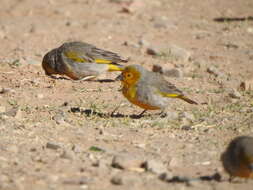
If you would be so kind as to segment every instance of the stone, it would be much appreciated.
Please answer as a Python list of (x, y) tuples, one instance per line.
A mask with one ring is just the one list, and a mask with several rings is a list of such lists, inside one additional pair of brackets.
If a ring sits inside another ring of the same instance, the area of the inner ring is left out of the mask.
[(166, 70), (164, 71), (164, 75), (169, 77), (182, 78), (183, 77), (183, 73), (180, 69), (174, 68), (175, 69)]
[(141, 178), (135, 173), (119, 173), (119, 172), (111, 178), (111, 183), (115, 185), (127, 185), (131, 186), (140, 182), (141, 180)]
[(244, 91), (253, 91), (253, 78), (242, 82), (241, 81), (239, 88)]
[(149, 47), (146, 49), (146, 53), (149, 55), (151, 55), (156, 56), (160, 54), (160, 52), (157, 48), (153, 47)]
[(112, 162), (112, 167), (127, 170), (135, 170), (141, 167), (142, 162), (143, 164), (143, 159), (140, 158), (135, 155), (127, 153), (122, 153), (124, 154), (117, 155), (113, 157)]
[(211, 66), (207, 68), (207, 72), (214, 75), (214, 76), (218, 77), (220, 74), (221, 76), (221, 72), (216, 68), (217, 67)]
[(193, 114), (186, 112), (184, 112), (180, 114), (180, 118), (184, 119), (184, 118), (192, 122), (195, 120), (195, 116)]
[(6, 107), (2, 106), (0, 106), (0, 113), (2, 113), (6, 112)]
[(243, 96), (235, 89), (231, 89), (229, 93), (228, 94), (230, 97), (235, 99), (239, 99)]
[(35, 96), (39, 99), (43, 99), (44, 97), (44, 95), (42, 94), (38, 94)]
[(161, 52), (167, 55), (172, 57), (172, 58), (176, 60), (185, 62), (190, 61), (191, 57), (191, 52), (187, 50), (176, 45), (173, 44), (168, 46)]
[(57, 150), (58, 149), (62, 147), (54, 143), (48, 142), (47, 141), (46, 148), (54, 150)]
[(13, 117), (17, 119), (22, 119), (22, 112), (20, 108), (19, 107), (15, 107), (13, 108), (3, 114), (10, 117)]
[(143, 167), (147, 170), (145, 171), (149, 171), (156, 174), (161, 174), (166, 172), (167, 170), (166, 166), (164, 165), (162, 161), (158, 160), (151, 159), (153, 160), (147, 160), (147, 161), (143, 163)]
[(152, 70), (154, 72), (156, 72), (164, 75), (168, 77), (172, 77), (179, 78), (183, 77), (183, 73), (180, 69), (176, 68), (169, 69), (164, 66), (163, 67), (157, 64), (154, 64)]
[(10, 88), (4, 88), (0, 87), (0, 94), (12, 93), (16, 92), (12, 89)]
[(62, 111), (58, 113), (51, 118), (58, 124), (64, 124), (65, 122), (64, 111), (63, 113)]
[(147, 41), (143, 39), (142, 39), (138, 41), (138, 44), (142, 47), (149, 47), (150, 45), (151, 44)]

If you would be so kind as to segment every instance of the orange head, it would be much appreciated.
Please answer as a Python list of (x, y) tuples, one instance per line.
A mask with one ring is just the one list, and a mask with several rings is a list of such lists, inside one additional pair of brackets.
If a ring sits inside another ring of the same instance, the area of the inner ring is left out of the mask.
[(122, 84), (125, 85), (133, 85), (137, 83), (142, 77), (143, 79), (144, 73), (145, 71), (143, 67), (139, 65), (131, 65), (126, 67), (125, 67), (121, 74), (117, 79), (121, 80)]

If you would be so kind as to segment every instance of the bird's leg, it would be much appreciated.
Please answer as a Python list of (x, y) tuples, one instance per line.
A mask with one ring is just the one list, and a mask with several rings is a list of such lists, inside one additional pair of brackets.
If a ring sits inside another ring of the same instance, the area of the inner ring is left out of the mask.
[(147, 110), (143, 110), (138, 116), (138, 117), (142, 117), (143, 115)]

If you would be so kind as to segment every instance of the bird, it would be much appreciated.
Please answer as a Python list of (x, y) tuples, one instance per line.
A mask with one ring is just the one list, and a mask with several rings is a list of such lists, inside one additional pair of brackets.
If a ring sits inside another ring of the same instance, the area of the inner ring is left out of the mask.
[(122, 85), (122, 93), (124, 97), (128, 99), (128, 101), (144, 109), (138, 116), (142, 116), (147, 110), (162, 110), (161, 114), (163, 114), (165, 108), (170, 104), (171, 98), (175, 98), (183, 100), (190, 104), (199, 104), (185, 96), (181, 90), (180, 90), (174, 85), (166, 80), (161, 74), (146, 70), (143, 66), (135, 64), (131, 65), (125, 67), (120, 75), (116, 79), (121, 81)]
[(117, 54), (106, 50), (100, 49), (91, 44), (79, 41), (72, 42), (67, 42), (63, 43), (60, 47), (53, 49), (44, 55), (42, 62), (42, 67), (44, 70), (46, 75), (51, 76), (55, 74), (65, 75), (74, 80), (88, 80), (96, 78), (99, 75), (108, 71), (122, 71), (124, 67), (118, 63), (121, 62), (126, 62), (129, 60), (123, 58)]
[(230, 176), (229, 181), (233, 181), (233, 178), (238, 177), (248, 179), (250, 178), (253, 179), (253, 137), (249, 136), (240, 136), (235, 138), (229, 143), (229, 144), (226, 149), (221, 155), (221, 159), (223, 166), (225, 170), (229, 175)]

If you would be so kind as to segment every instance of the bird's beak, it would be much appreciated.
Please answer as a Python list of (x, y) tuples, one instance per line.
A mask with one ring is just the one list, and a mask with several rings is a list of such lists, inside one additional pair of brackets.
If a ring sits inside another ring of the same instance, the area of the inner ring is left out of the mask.
[(115, 79), (115, 81), (122, 81), (123, 79), (123, 75), (122, 74), (118, 75)]

